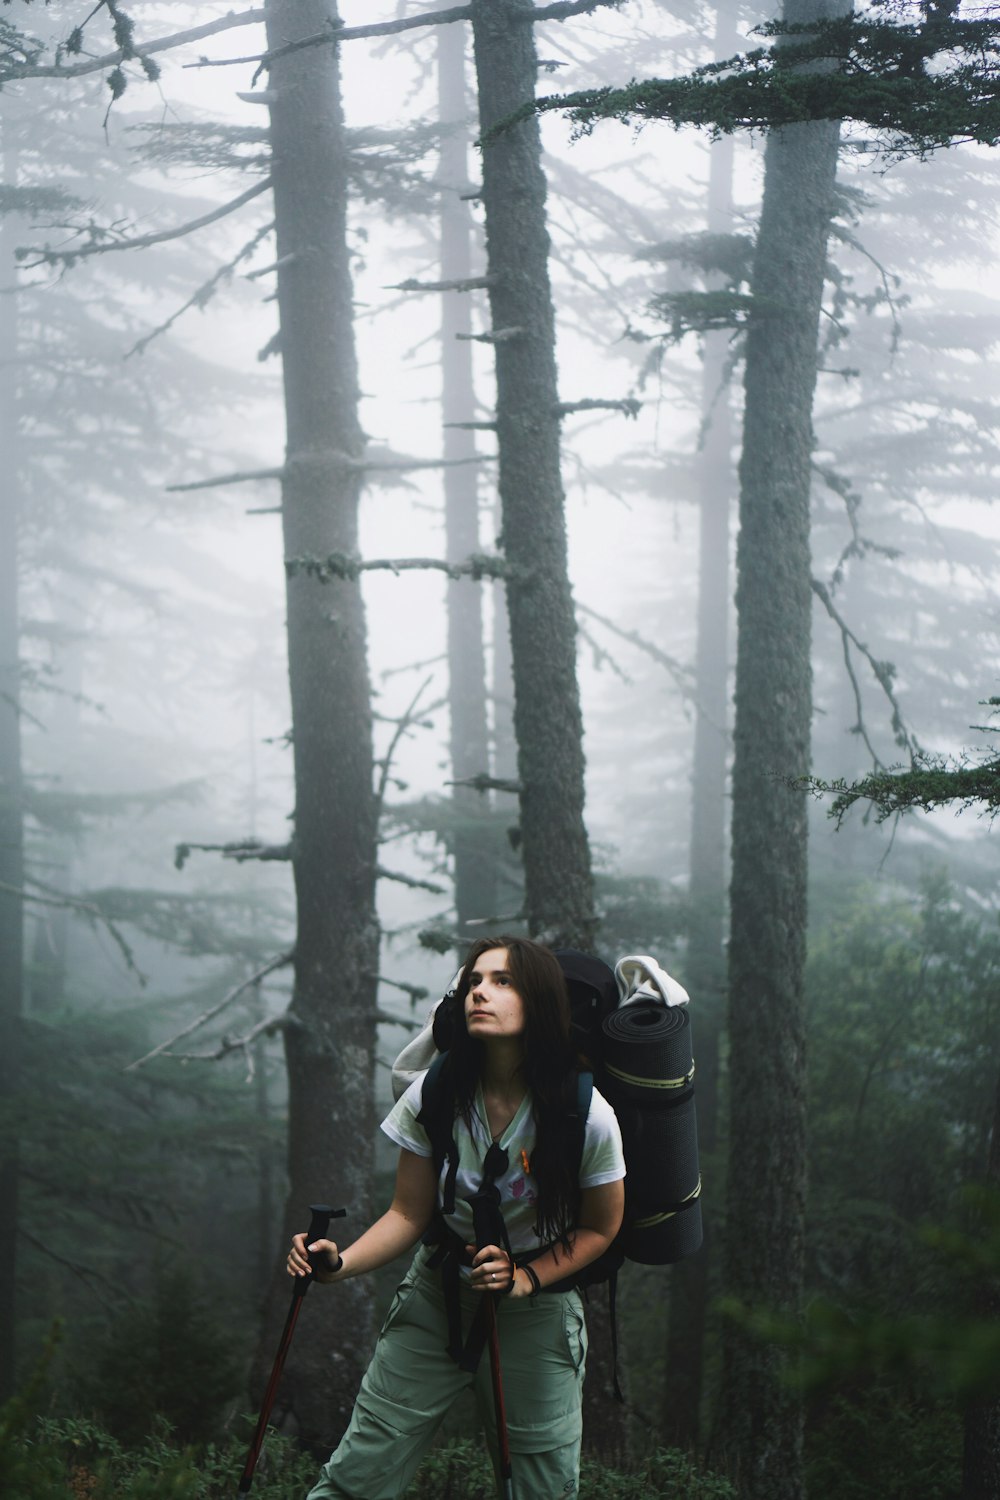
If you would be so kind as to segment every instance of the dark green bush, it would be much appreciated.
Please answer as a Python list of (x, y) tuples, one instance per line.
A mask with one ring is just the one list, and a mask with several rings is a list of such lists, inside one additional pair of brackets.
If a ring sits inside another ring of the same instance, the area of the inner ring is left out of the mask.
[[(659, 1450), (634, 1470), (627, 1472), (586, 1460), (582, 1467), (579, 1500), (735, 1500), (735, 1491), (723, 1477), (697, 1467), (688, 1456), (674, 1450)], [(407, 1494), (407, 1500), (494, 1500), (496, 1484), (488, 1457), (482, 1444), (465, 1440), (448, 1444), (430, 1453)]]

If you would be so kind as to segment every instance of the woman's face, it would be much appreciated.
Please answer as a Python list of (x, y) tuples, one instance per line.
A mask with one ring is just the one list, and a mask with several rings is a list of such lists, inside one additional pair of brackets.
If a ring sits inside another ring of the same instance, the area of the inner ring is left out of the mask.
[(492, 1038), (518, 1036), (523, 1034), (525, 1023), (523, 999), (514, 987), (507, 967), (508, 955), (505, 948), (496, 948), (485, 951), (478, 957), (470, 974), (469, 989), (465, 999), (465, 1016), (469, 1035), (485, 1040)]

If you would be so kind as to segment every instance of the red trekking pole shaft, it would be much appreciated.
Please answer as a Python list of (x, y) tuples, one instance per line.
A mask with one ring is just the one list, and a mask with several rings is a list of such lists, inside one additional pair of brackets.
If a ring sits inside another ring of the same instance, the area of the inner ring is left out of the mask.
[[(486, 1322), (495, 1413), (500, 1474), (500, 1488), (501, 1500), (514, 1500), (512, 1468), (502, 1380), (502, 1374), (496, 1314), (496, 1294), (486, 1291)], [(497, 1244), (502, 1237), (502, 1225), (498, 1192), (493, 1194), (481, 1191), (468, 1199), (473, 1211), (474, 1236), (478, 1250), (489, 1244)]]
[[(238, 1494), (243, 1495), (249, 1492), (265, 1436), (267, 1427), (303, 1300), (314, 1278), (315, 1266), (323, 1251), (309, 1257), (314, 1271), (307, 1276), (296, 1277), (290, 1306), (263, 1400), (258, 1420), (239, 1485)], [(311, 1218), (307, 1238), (307, 1245), (326, 1236), (330, 1219), (346, 1217), (346, 1209), (333, 1209), (325, 1205), (310, 1205)]]

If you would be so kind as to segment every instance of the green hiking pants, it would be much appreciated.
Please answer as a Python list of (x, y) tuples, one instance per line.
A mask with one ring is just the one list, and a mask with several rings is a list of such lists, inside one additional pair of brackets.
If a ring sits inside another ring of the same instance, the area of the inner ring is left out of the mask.
[[(439, 1275), (423, 1268), (427, 1252), (420, 1250), (394, 1297), (361, 1387), (349, 1427), (307, 1500), (396, 1500), (405, 1493), (444, 1415), (462, 1390), (473, 1388), (493, 1460), (497, 1464), (495, 1420), (488, 1346), (474, 1375), (460, 1369), (448, 1354), (445, 1305)], [(579, 1292), (497, 1301), (497, 1320), (515, 1500), (565, 1500), (578, 1494), (581, 1429), (581, 1399), (588, 1337)], [(482, 1295), (462, 1288), (463, 1327), (467, 1330)]]

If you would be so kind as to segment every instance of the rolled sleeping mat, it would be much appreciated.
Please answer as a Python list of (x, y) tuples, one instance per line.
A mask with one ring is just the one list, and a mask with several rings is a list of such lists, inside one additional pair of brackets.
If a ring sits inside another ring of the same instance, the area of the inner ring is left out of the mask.
[(671, 1104), (693, 1087), (694, 1068), (688, 1007), (642, 1003), (622, 1006), (606, 1017), (602, 1026), (603, 1092), (605, 1083), (611, 1103), (630, 1101), (646, 1107), (658, 1108)]
[(667, 1007), (654, 1003), (622, 1006), (603, 1022), (603, 1067), (601, 1088), (618, 1113), (628, 1167), (623, 1247), (628, 1258), (644, 1264), (667, 1264), (696, 1251), (703, 1240), (690, 1016), (687, 1006)]

